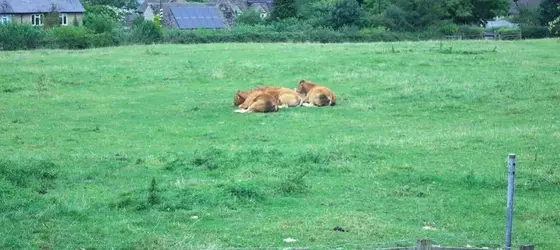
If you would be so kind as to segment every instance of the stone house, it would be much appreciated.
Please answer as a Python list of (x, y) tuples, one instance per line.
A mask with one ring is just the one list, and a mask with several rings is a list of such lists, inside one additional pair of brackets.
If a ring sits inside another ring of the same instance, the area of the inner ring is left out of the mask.
[[(264, 18), (268, 16), (272, 10), (274, 2), (274, 0), (209, 0), (204, 4), (216, 6), (221, 13), (221, 15), (225, 22), (226, 26), (232, 26), (235, 22), (236, 17), (245, 11), (252, 8), (255, 9), (261, 13), (261, 17)], [(142, 4), (137, 8), (137, 12), (144, 17), (145, 20), (153, 20), (154, 15), (158, 14), (161, 9), (163, 9), (165, 18), (168, 22), (174, 20), (168, 17), (172, 14), (166, 10), (171, 6), (185, 4), (196, 4), (192, 2), (190, 3), (185, 0), (144, 0)]]
[(60, 25), (64, 26), (73, 24), (74, 23), (82, 24), (85, 9), (79, 0), (8, 0), (0, 0), (0, 23), (10, 23), (29, 24), (35, 26), (43, 26), (45, 14), (50, 13), (54, 8), (59, 14)]

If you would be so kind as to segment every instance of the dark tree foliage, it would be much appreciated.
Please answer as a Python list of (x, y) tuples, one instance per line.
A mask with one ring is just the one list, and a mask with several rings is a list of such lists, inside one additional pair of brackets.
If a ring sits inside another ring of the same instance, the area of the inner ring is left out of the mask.
[(271, 15), (271, 19), (274, 20), (278, 20), (285, 19), (293, 17), (296, 17), (297, 13), (296, 2), (295, 0), (275, 0), (275, 4), (274, 9)]
[(543, 0), (540, 5), (540, 13), (539, 19), (541, 24), (544, 25), (548, 25), (549, 22), (553, 21), (556, 17), (560, 16), (560, 9), (558, 9), (558, 6), (560, 6), (560, 0)]
[(330, 13), (330, 16), (328, 20), (330, 26), (336, 29), (342, 28), (344, 26), (348, 26), (363, 27), (367, 13), (365, 11), (359, 4), (356, 0), (339, 0), (335, 2), (335, 3)]
[(471, 0), (472, 7), (472, 12), (473, 20), (470, 21), (473, 23), (491, 19), (497, 16), (504, 16), (506, 15), (510, 5), (510, 0)]

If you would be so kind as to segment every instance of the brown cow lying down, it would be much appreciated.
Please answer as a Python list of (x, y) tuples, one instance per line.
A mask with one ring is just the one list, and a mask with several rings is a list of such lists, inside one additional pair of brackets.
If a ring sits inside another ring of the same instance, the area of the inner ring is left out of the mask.
[(336, 97), (332, 91), (328, 88), (319, 84), (315, 84), (310, 81), (305, 80), (301, 80), (298, 85), (295, 91), (300, 94), (304, 96), (303, 101), (303, 106), (332, 106), (336, 105)]
[(279, 108), (300, 106), (302, 104), (303, 98), (295, 91), (288, 88), (278, 87), (263, 86), (252, 90), (247, 92), (238, 91), (234, 99), (233, 105), (239, 105), (243, 103), (247, 98), (249, 94), (255, 91), (261, 91), (268, 94), (273, 96), (277, 101), (279, 105)]
[(247, 94), (240, 91), (238, 91), (234, 100), (234, 104), (243, 97), (244, 101), (238, 105), (239, 109), (234, 111), (239, 113), (254, 112), (274, 112), (278, 111), (278, 102), (276, 98), (271, 95), (266, 93), (262, 91), (253, 91)]

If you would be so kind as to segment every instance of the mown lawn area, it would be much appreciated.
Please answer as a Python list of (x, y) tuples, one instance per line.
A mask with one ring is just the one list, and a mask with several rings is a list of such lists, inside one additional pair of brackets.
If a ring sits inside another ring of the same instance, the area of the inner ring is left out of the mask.
[[(293, 247), (360, 249), (380, 247), (413, 246), (418, 238), (432, 238), (436, 244), (455, 246), (504, 247), (508, 153), (517, 154), (513, 245), (532, 243), (539, 250), (560, 248), (560, 43), (556, 40), (526, 40), (522, 41), (443, 41), (354, 44), (232, 44), (132, 46), (74, 51), (50, 50), (0, 52), (0, 249), (173, 249), (274, 248)], [(256, 87), (261, 83), (295, 88), (300, 79), (308, 79), (328, 86), (337, 94), (338, 106), (319, 108), (297, 107), (266, 114), (234, 114), (232, 103), (235, 92)], [(333, 231), (334, 226), (345, 228), (346, 232)], [(283, 242), (292, 237), (296, 242)]]

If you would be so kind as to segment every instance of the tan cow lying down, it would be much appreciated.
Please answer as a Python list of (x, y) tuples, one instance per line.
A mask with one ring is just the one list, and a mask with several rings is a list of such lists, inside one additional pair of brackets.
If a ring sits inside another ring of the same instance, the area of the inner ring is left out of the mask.
[[(291, 107), (301, 106), (303, 100), (301, 96), (296, 92), (288, 88), (278, 87), (263, 86), (252, 90), (248, 92), (238, 91), (237, 92), (234, 98), (233, 105), (238, 106), (241, 110), (249, 106), (252, 101), (249, 97), (253, 97), (260, 95), (266, 94), (272, 96), (276, 101), (278, 108)], [(235, 112), (240, 112), (239, 110)], [(261, 112), (260, 110), (256, 112)]]
[(336, 97), (333, 92), (328, 88), (324, 86), (310, 82), (312, 81), (302, 80), (301, 79), (295, 91), (304, 96), (303, 103), (304, 106), (332, 106), (336, 105)]
[(241, 103), (237, 106), (240, 108), (234, 111), (240, 113), (253, 112), (274, 112), (278, 111), (278, 102), (276, 98), (271, 95), (266, 93), (262, 91), (253, 91), (249, 93), (238, 91), (236, 94), (234, 101), (234, 105), (238, 105), (236, 103)]

